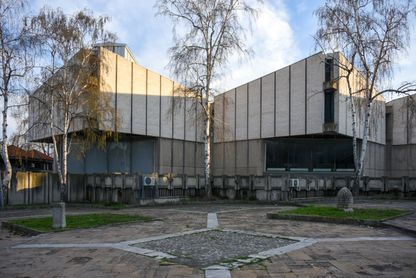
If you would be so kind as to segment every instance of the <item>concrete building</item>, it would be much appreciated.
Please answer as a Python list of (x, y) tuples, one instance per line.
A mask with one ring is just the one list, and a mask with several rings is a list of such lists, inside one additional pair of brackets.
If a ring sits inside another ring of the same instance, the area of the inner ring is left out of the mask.
[[(266, 173), (294, 173), (335, 174), (350, 175), (354, 168), (352, 149), (352, 131), (351, 116), (347, 100), (348, 94), (343, 79), (338, 79), (341, 73), (338, 67), (334, 66), (333, 60), (344, 59), (339, 53), (328, 55), (318, 53), (286, 67), (259, 78), (219, 95), (215, 99), (215, 116), (222, 118), (222, 126), (217, 126), (214, 153), (214, 175), (262, 175)], [(384, 149), (385, 141), (384, 100), (380, 99), (376, 104), (377, 113), (373, 115), (374, 128), (369, 139), (368, 158), (365, 167), (365, 175), (380, 176), (384, 174)], [(359, 138), (362, 138), (362, 121), (358, 120)]]
[(416, 109), (410, 101), (410, 97), (403, 97), (386, 103), (386, 171), (385, 175), (394, 177), (409, 176), (416, 176)]
[[(288, 66), (261, 77), (216, 96), (214, 101), (215, 119), (212, 171), (214, 175), (258, 175), (282, 173), (324, 175), (351, 175), (354, 168), (352, 149), (352, 125), (345, 80), (337, 79), (343, 73), (332, 61), (346, 59), (339, 53), (328, 55), (318, 53)], [(119, 121), (113, 127), (120, 135), (119, 142), (109, 142), (105, 150), (93, 147), (84, 155), (70, 153), (69, 171), (73, 173), (145, 173), (203, 175), (203, 130), (199, 115), (200, 111), (192, 98), (186, 98), (178, 92), (179, 84), (139, 65), (125, 44), (103, 44), (97, 46), (108, 67), (106, 71), (101, 71), (102, 92), (109, 95)], [(404, 108), (405, 98), (386, 103), (381, 96), (375, 104), (364, 175), (378, 177), (386, 175), (396, 176), (414, 175), (416, 168), (415, 120), (409, 108)], [(34, 131), (31, 140), (48, 140), (48, 134)], [(359, 139), (362, 137), (362, 120), (358, 118)], [(354, 82), (361, 82), (358, 73), (354, 73)]]
[[(179, 84), (155, 72), (141, 66), (136, 62), (131, 52), (125, 44), (102, 44), (97, 46), (101, 61), (106, 65), (101, 67), (100, 78), (100, 89), (103, 94), (108, 94), (109, 100), (115, 109), (115, 113), (118, 120), (109, 119), (115, 131), (119, 134), (119, 142), (109, 142), (104, 150), (94, 146), (83, 155), (78, 152), (76, 146), (72, 148), (68, 161), (68, 169), (70, 173), (123, 173), (127, 172), (138, 173), (172, 173), (194, 175), (203, 174), (203, 161), (202, 128), (197, 116), (200, 111), (193, 104), (193, 99), (183, 97), (179, 92), (180, 88)], [(33, 129), (30, 134), (33, 141), (50, 141), (50, 134), (48, 129)], [(36, 119), (35, 99), (31, 104), (32, 122)], [(79, 131), (82, 127), (73, 127), (73, 131)]]

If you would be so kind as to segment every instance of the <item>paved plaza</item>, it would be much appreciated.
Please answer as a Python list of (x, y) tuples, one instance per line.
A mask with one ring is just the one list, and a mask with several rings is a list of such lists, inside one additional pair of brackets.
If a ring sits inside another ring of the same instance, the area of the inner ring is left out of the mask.
[[(117, 210), (68, 207), (68, 213), (73, 214), (97, 212), (103, 211), (108, 212), (146, 215), (156, 217), (157, 221), (108, 226), (97, 228), (43, 234), (33, 237), (15, 235), (4, 229), (0, 230), (0, 277), (362, 277), (374, 276), (383, 277), (416, 277), (416, 238), (400, 229), (359, 226), (267, 219), (266, 213), (288, 209), (292, 207), (241, 203), (193, 203), (195, 204), (152, 207), (139, 207)], [(416, 211), (416, 201), (387, 201), (359, 200), (356, 205), (362, 207), (379, 207), (404, 208)], [(10, 210), (0, 212), (1, 220), (39, 215), (51, 213), (46, 209)], [(416, 225), (414, 215), (389, 221), (410, 229)]]

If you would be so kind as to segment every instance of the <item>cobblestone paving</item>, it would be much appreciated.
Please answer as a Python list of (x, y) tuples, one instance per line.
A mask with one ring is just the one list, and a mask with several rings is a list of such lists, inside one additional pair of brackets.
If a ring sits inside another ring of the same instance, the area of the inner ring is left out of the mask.
[[(277, 235), (321, 238), (384, 237), (401, 237), (405, 235), (393, 229), (379, 229), (361, 226), (337, 225), (333, 224), (271, 220), (265, 217), (265, 213), (289, 208), (287, 207), (270, 207), (246, 204), (239, 206), (233, 202), (233, 213), (225, 206), (213, 207), (207, 210), (207, 204), (191, 213), (187, 206), (167, 208), (133, 208), (125, 210), (110, 211), (114, 213), (126, 213), (149, 215), (159, 218), (160, 221), (127, 224), (119, 226), (108, 226), (99, 228), (46, 234), (30, 238), (12, 234), (0, 228), (0, 277), (165, 277), (204, 277), (204, 273), (201, 269), (177, 264), (172, 264), (122, 250), (101, 248), (15, 249), (11, 247), (24, 243), (73, 243), (118, 242), (205, 228), (207, 224), (206, 211), (223, 211), (217, 214), (220, 228), (260, 232)], [(361, 241), (351, 241), (319, 242), (307, 247), (276, 256), (256, 264), (248, 265), (231, 271), (232, 277), (382, 277), (416, 277), (416, 241)], [(22, 213), (10, 210), (6, 216), (0, 213), (0, 220), (10, 216), (17, 217)], [(36, 210), (29, 214), (46, 214), (47, 210)], [(407, 202), (406, 207), (416, 206), (416, 202)], [(369, 202), (369, 206), (382, 206), (382, 204)], [(81, 213), (92, 211), (87, 209), (76, 209)], [(403, 225), (407, 225), (408, 221), (403, 221)]]
[(171, 260), (180, 264), (189, 265), (195, 267), (206, 267), (214, 264), (218, 264), (226, 260), (231, 260), (279, 247), (285, 246), (289, 244), (295, 243), (295, 241), (286, 239), (261, 236), (232, 232), (228, 232), (216, 230), (203, 232), (160, 240), (136, 244), (136, 247), (160, 251), (174, 255), (179, 257)]

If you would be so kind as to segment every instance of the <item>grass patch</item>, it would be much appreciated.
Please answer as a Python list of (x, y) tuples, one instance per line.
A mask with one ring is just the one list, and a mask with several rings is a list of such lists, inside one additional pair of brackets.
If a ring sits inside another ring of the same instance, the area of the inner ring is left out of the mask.
[(148, 216), (134, 215), (121, 214), (101, 213), (95, 214), (67, 215), (66, 218), (67, 227), (64, 229), (52, 229), (52, 217), (33, 218), (12, 220), (8, 222), (22, 226), (42, 232), (59, 231), (70, 229), (76, 229), (93, 228), (109, 224), (124, 223), (141, 221), (146, 222), (156, 220), (153, 218)]
[(404, 210), (390, 209), (377, 209), (373, 208), (365, 209), (355, 208), (353, 212), (345, 212), (336, 208), (332, 207), (316, 206), (308, 206), (306, 207), (301, 207), (294, 209), (286, 211), (280, 212), (277, 214), (286, 215), (301, 215), (310, 216), (327, 217), (339, 219), (345, 219), (366, 220), (381, 221), (389, 218), (396, 217), (402, 215), (410, 213)]

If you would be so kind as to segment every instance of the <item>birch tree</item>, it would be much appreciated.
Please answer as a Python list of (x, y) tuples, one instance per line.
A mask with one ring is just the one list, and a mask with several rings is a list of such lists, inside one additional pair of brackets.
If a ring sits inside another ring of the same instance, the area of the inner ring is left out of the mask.
[(21, 85), (26, 74), (31, 69), (31, 65), (28, 58), (27, 51), (31, 41), (30, 36), (28, 35), (24, 20), (24, 16), (25, 2), (18, 0), (0, 0), (0, 91), (0, 95), (3, 101), (2, 106), (2, 129), (1, 152), (2, 159), (5, 166), (5, 173), (0, 185), (0, 206), (4, 206), (4, 199), (5, 193), (10, 184), (12, 173), (12, 167), (10, 163), (8, 152), (8, 146), (9, 140), (8, 129), (10, 109), (17, 104), (10, 103), (11, 99), (21, 93), (22, 89)]
[(157, 2), (158, 14), (173, 19), (174, 46), (169, 49), (170, 58), (169, 67), (185, 88), (184, 93), (197, 100), (196, 104), (201, 108), (204, 133), (204, 171), (207, 194), (208, 199), (212, 197), (211, 178), (211, 158), (213, 139), (213, 100), (217, 91), (214, 85), (221, 75), (231, 55), (235, 54), (246, 55), (250, 53), (244, 42), (245, 30), (241, 22), (246, 15), (250, 19), (254, 16), (256, 11), (243, 0), (160, 0)]
[(91, 12), (84, 10), (77, 12), (72, 15), (66, 15), (59, 9), (55, 10), (44, 8), (31, 21), (32, 30), (41, 36), (43, 41), (42, 58), (45, 64), (42, 68), (39, 88), (30, 97), (31, 104), (29, 114), (32, 118), (30, 126), (31, 132), (37, 132), (36, 136), (40, 137), (39, 133), (43, 131), (46, 137), (50, 137), (53, 144), (54, 156), (60, 183), (61, 199), (63, 203), (68, 181), (68, 155), (73, 147), (73, 140), (78, 139), (82, 142), (96, 142), (104, 144), (112, 134), (111, 129), (105, 122), (113, 118), (114, 110), (105, 94), (101, 93), (99, 72), (106, 67), (105, 63), (98, 50), (94, 49), (95, 43), (114, 39), (114, 35), (106, 31), (104, 27), (108, 20), (108, 17), (95, 17)]
[[(353, 149), (355, 169), (355, 176), (354, 191), (358, 194), (359, 186), (359, 179), (363, 174), (364, 165), (369, 137), (371, 129), (375, 103), (384, 93), (393, 92), (400, 94), (409, 94), (415, 90), (414, 83), (405, 82), (399, 89), (382, 89), (393, 75), (393, 68), (399, 53), (405, 52), (409, 46), (409, 39), (411, 24), (410, 19), (415, 13), (415, 7), (412, 0), (326, 0), (324, 5), (314, 12), (318, 19), (319, 28), (316, 34), (317, 43), (326, 50), (335, 50), (340, 51), (344, 54), (346, 59), (334, 59), (334, 66), (339, 68), (342, 73), (338, 78), (346, 80), (349, 96), (348, 100), (352, 117)], [(357, 142), (358, 136), (359, 115), (362, 115), (362, 138), (360, 148)], [(359, 76), (360, 82), (354, 82), (354, 75)]]

